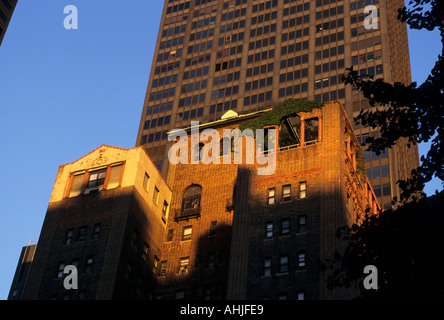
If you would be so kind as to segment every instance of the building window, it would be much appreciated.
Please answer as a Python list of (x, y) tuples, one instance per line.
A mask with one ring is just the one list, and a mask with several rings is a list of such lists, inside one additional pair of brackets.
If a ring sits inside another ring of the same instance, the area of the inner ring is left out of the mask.
[(305, 300), (305, 296), (304, 292), (300, 291), (302, 292), (298, 292), (297, 295), (297, 300)]
[(64, 267), (65, 269), (65, 264), (64, 262), (60, 262), (58, 268), (57, 278), (61, 278), (63, 277)]
[(88, 273), (92, 272), (93, 258), (92, 256), (91, 256), (87, 258), (84, 272), (87, 273)]
[(301, 252), (299, 253), (298, 254), (298, 268), (301, 269), (305, 269), (306, 256), (305, 252)]
[(183, 291), (177, 291), (175, 294), (175, 299), (177, 300), (184, 299), (185, 295), (185, 292)]
[(69, 229), (66, 234), (65, 239), (65, 240), (64, 244), (67, 245), (71, 244), (72, 242), (73, 233), (73, 229)]
[(99, 235), (101, 227), (101, 223), (96, 223), (93, 228), (93, 232), (91, 238), (91, 239), (95, 240), (99, 238)]
[(283, 185), (282, 196), (282, 201), (290, 201), (291, 199), (291, 185), (285, 185), (284, 187)]
[(79, 265), (79, 260), (77, 259), (75, 259), (71, 261), (71, 265), (75, 266), (77, 268)]
[(263, 260), (264, 268), (264, 276), (271, 276), (271, 258), (266, 258)]
[(179, 269), (179, 273), (184, 273), (188, 272), (189, 261), (189, 257), (183, 257), (185, 258), (181, 258), (180, 261)]
[(390, 174), (390, 170), (388, 165), (385, 165), (381, 167), (381, 176), (384, 177), (388, 177)]
[(145, 173), (143, 182), (143, 186), (144, 190), (148, 191), (149, 182), (150, 178), (148, 174), (146, 173)]
[(189, 240), (191, 239), (192, 231), (192, 226), (186, 226), (188, 227), (184, 227), (183, 230), (182, 236), (182, 240)]
[(108, 169), (102, 169), (104, 170), (95, 171), (91, 172), (89, 176), (87, 186), (87, 190), (90, 189), (98, 189), (103, 186), (105, 181), (107, 170)]
[(158, 270), (157, 270), (159, 262), (159, 260), (157, 256), (154, 256), (153, 267), (153, 273), (156, 274), (157, 274)]
[(300, 216), (299, 215), (298, 223), (299, 221), (298, 226), (298, 233), (302, 233), (306, 232), (306, 216), (304, 215)]
[(382, 186), (382, 190), (383, 196), (390, 196), (391, 194), (391, 189), (390, 184), (386, 184)]
[(317, 142), (318, 142), (319, 132), (319, 122), (318, 118), (311, 118), (313, 119), (309, 119), (305, 120), (305, 143), (306, 145), (313, 144)]
[(194, 145), (194, 152), (195, 150), (193, 161), (193, 163), (196, 163), (203, 159), (202, 156), (202, 151), (205, 146), (205, 144), (201, 143)]
[(379, 185), (375, 186), (373, 186), (373, 190), (376, 197), (380, 197), (381, 195), (381, 186)]
[(281, 255), (280, 260), (280, 273), (283, 273), (288, 272), (288, 255)]
[(305, 182), (301, 182), (299, 185), (299, 199), (303, 199), (306, 198), (307, 187), (307, 183)]
[(73, 175), (72, 180), (71, 189), (70, 187), (69, 197), (73, 197), (77, 196), (81, 194), (84, 180), (85, 174), (83, 173), (81, 174)]
[(117, 188), (120, 184), (121, 177), (123, 168), (123, 166), (124, 165), (121, 164), (117, 165), (111, 166), (110, 170), (109, 177), (106, 188), (107, 190)]
[(143, 261), (148, 262), (148, 257), (149, 247), (147, 243), (144, 243), (144, 244), (141, 256)]
[(210, 227), (209, 236), (216, 236), (217, 225), (217, 221), (212, 221)]
[(160, 267), (159, 274), (160, 276), (164, 276), (166, 275), (166, 271), (167, 261), (163, 261), (160, 263)]
[(169, 242), (173, 240), (174, 230), (175, 229), (170, 229), (169, 231), (168, 229), (167, 240), (165, 241)]
[(286, 218), (281, 220), (281, 234), (282, 236), (289, 235), (290, 233), (290, 219)]
[(234, 138), (225, 137), (220, 140), (220, 156), (224, 156), (230, 154), (233, 150), (233, 148)]
[(270, 205), (275, 203), (275, 188), (272, 188), (268, 189), (268, 204)]
[(207, 268), (211, 269), (214, 268), (215, 256), (215, 254), (213, 253), (209, 253), (208, 255), (207, 264)]
[(138, 233), (135, 229), (132, 233), (131, 238), (131, 245), (135, 248), (137, 248), (138, 237), (139, 237)]
[(199, 185), (191, 185), (185, 192), (183, 198), (182, 208), (181, 215), (185, 216), (199, 214), (200, 212), (200, 203), (201, 199), (202, 189)]
[(157, 161), (156, 164), (157, 169), (161, 172), (163, 167), (163, 161), (161, 160), (159, 161)]
[(375, 178), (373, 179), (380, 178), (380, 167), (373, 167), (372, 170), (372, 177)]
[(83, 191), (84, 195), (93, 192), (101, 191), (105, 186), (107, 190), (117, 188), (120, 184), (124, 165), (121, 163), (116, 164), (112, 164), (106, 168), (99, 169), (94, 169), (86, 173), (84, 171), (73, 173), (69, 183), (69, 191), (67, 195), (69, 197), (74, 197), (80, 195)]
[(266, 225), (266, 238), (268, 239), (273, 237), (273, 222), (267, 222)]
[(159, 195), (159, 191), (157, 187), (154, 187), (153, 200), (153, 201), (157, 206)]
[(84, 241), (86, 238), (87, 227), (86, 226), (82, 226), (79, 230), (78, 237), (77, 241), (80, 242)]
[(164, 201), (164, 203), (162, 209), (162, 218), (165, 220), (166, 219), (169, 205), (167, 201)]

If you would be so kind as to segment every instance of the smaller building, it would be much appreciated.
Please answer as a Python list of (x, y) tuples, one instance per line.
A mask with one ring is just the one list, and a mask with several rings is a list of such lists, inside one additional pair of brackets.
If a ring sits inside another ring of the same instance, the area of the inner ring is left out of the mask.
[(11, 287), (8, 297), (8, 300), (21, 300), (24, 288), (26, 284), (29, 273), (34, 257), (35, 252), (37, 245), (31, 243), (27, 246), (23, 247), (20, 256), (13, 281)]
[[(58, 172), (36, 251), (33, 264), (22, 299), (91, 299), (149, 299), (154, 295), (156, 280), (155, 275), (162, 243), (171, 195), (171, 191), (143, 148), (125, 149), (103, 145), (75, 162), (59, 166)], [(67, 290), (64, 286), (64, 268), (70, 264), (78, 269), (78, 290)]]

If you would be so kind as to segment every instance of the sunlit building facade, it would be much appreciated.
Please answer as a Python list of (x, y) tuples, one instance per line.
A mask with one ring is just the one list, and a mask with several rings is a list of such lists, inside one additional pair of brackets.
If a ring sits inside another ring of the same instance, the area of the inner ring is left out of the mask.
[[(329, 272), (321, 272), (318, 262), (333, 257), (334, 252), (342, 250), (344, 243), (335, 236), (338, 228), (355, 222), (366, 213), (377, 214), (380, 206), (363, 169), (363, 155), (342, 105), (336, 101), (312, 110), (286, 116), (283, 125), (263, 125), (259, 129), (276, 130), (278, 137), (267, 144), (259, 144), (253, 136), (228, 141), (227, 149), (221, 144), (209, 150), (216, 163), (206, 163), (203, 153), (193, 154), (193, 129), (199, 134), (201, 151), (210, 149), (209, 141), (203, 138), (207, 129), (214, 129), (222, 138), (224, 130), (234, 130), (251, 121), (263, 119), (272, 109), (241, 115), (230, 111), (218, 121), (186, 129), (180, 139), (184, 139), (189, 163), (171, 164), (165, 181), (143, 148), (125, 149), (104, 145), (73, 162), (60, 166), (38, 242), (29, 257), (21, 259), (11, 289), (10, 299), (41, 300), (100, 300), (123, 299), (161, 300), (180, 299), (242, 300), (259, 299), (351, 299), (354, 291), (341, 289), (329, 290), (325, 284)], [(67, 287), (65, 281), (70, 274), (65, 267), (76, 267), (76, 288)], [(260, 169), (272, 169), (264, 174)]]
[[(350, 119), (370, 107), (368, 101), (350, 87), (343, 84), (342, 77), (347, 68), (352, 66), (362, 75), (366, 74), (392, 82), (411, 83), (411, 78), (406, 24), (397, 21), (397, 10), (404, 5), (404, 0), (303, 0), (299, 1), (285, 0), (179, 0), (175, 1), (167, 0), (164, 6), (148, 86), (137, 137), (137, 145), (145, 148), (165, 176), (168, 170), (167, 155), (170, 144), (167, 138), (168, 130), (189, 126), (192, 120), (207, 123), (219, 119), (228, 109), (243, 114), (274, 107), (287, 98), (301, 98), (324, 102), (338, 100), (343, 104)], [(383, 207), (389, 208), (391, 198), (399, 195), (399, 188), (395, 181), (406, 178), (419, 163), (417, 147), (408, 148), (402, 140), (395, 146), (379, 155), (369, 152), (365, 153), (368, 176)], [(365, 29), (364, 22), (367, 16), (363, 11), (368, 5), (377, 8), (378, 20), (371, 20), (375, 28)], [(378, 130), (354, 125), (359, 141), (364, 142), (367, 136), (378, 136)]]
[[(21, 298), (25, 300), (99, 300), (122, 299), (152, 299), (155, 293), (156, 282), (155, 271), (160, 254), (168, 209), (171, 199), (171, 191), (143, 148), (125, 149), (103, 145), (77, 160), (59, 167), (45, 218), (35, 251), (32, 263)], [(76, 266), (77, 289), (67, 289), (64, 282), (69, 273), (64, 273), (67, 266)]]

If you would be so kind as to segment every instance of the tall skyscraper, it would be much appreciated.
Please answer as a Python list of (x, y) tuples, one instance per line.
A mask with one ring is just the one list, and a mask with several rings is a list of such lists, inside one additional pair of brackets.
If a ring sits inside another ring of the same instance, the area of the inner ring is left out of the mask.
[(16, 6), (18, 0), (0, 0), (0, 46), (2, 42), (13, 13), (14, 10)]
[[(291, 97), (326, 102), (340, 99), (351, 120), (363, 109), (369, 109), (368, 100), (363, 98), (361, 94), (341, 81), (346, 68), (352, 66), (361, 74), (373, 75), (389, 82), (411, 83), (406, 25), (397, 20), (397, 9), (404, 6), (403, 0), (230, 0), (166, 0), (164, 7), (136, 144), (143, 145), (165, 177), (168, 169), (167, 156), (170, 145), (166, 137), (169, 130), (189, 126), (191, 119), (203, 123), (218, 120), (228, 110), (235, 110), (239, 115), (272, 107)], [(406, 178), (419, 163), (417, 147), (407, 148), (405, 141), (400, 141), (396, 146), (378, 155), (365, 151), (367, 173), (382, 206), (388, 209), (392, 197), (400, 194), (396, 181)], [(365, 14), (364, 9), (372, 5), (378, 9), (378, 22), (375, 29), (365, 27), (364, 22), (369, 14)], [(359, 141), (364, 141), (369, 136), (378, 135), (378, 130), (362, 127), (355, 124), (354, 128)]]

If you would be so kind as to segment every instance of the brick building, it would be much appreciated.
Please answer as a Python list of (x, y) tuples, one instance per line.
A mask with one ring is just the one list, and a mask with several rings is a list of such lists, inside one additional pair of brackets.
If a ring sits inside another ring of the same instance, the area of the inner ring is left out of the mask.
[[(129, 150), (103, 145), (75, 162), (60, 166), (53, 190), (24, 293), (22, 299), (136, 299), (140, 298), (147, 299), (152, 297), (156, 279), (151, 271), (157, 267), (157, 258), (160, 254), (168, 206), (171, 200), (171, 192), (142, 147)], [(66, 265), (75, 265), (78, 270), (78, 290), (65, 290), (63, 284), (64, 275), (63, 270)]]
[[(363, 170), (363, 156), (347, 116), (339, 102), (332, 102), (311, 111), (285, 116), (281, 125), (273, 125), (279, 135), (267, 145), (257, 144), (254, 137), (238, 140), (223, 136), (223, 129), (233, 131), (268, 116), (279, 108), (240, 116), (230, 111), (218, 121), (184, 129), (175, 144), (185, 141), (189, 163), (171, 164), (166, 183), (143, 148), (125, 149), (103, 146), (74, 162), (60, 167), (23, 297), (27, 299), (278, 299), (342, 299), (351, 297), (346, 292), (326, 290), (325, 274), (320, 272), (316, 261), (332, 257), (333, 251), (341, 249), (341, 243), (334, 235), (340, 226), (352, 223), (367, 210), (376, 214), (379, 205)], [(79, 270), (79, 290), (65, 290), (63, 286), (63, 267), (74, 264)], [(206, 134), (212, 128), (223, 140), (228, 138), (227, 148), (222, 144), (209, 148), (211, 141)], [(264, 175), (258, 170), (267, 163), (262, 161), (265, 157), (275, 160), (274, 171)], [(205, 157), (214, 153), (214, 163), (205, 164)], [(254, 150), (256, 160), (250, 162), (248, 151)], [(202, 151), (193, 155), (192, 145)], [(253, 148), (248, 147), (250, 142), (255, 143)]]
[[(243, 144), (243, 164), (234, 164), (235, 151), (221, 157), (232, 157), (230, 164), (206, 164), (201, 162), (170, 166), (168, 180), (173, 192), (171, 209), (167, 227), (170, 238), (164, 244), (162, 258), (165, 271), (159, 284), (165, 286), (158, 293), (161, 298), (208, 298), (249, 299), (339, 299), (349, 297), (345, 292), (327, 290), (325, 284), (326, 275), (319, 272), (317, 261), (332, 257), (334, 251), (341, 249), (341, 244), (334, 234), (340, 226), (349, 225), (368, 208), (375, 213), (380, 206), (363, 171), (359, 172), (359, 161), (363, 161), (361, 150), (350, 123), (340, 103), (335, 101), (309, 113), (299, 113), (300, 122), (292, 120), (299, 137), (292, 143), (282, 138), (286, 125), (279, 127), (279, 150), (276, 154), (276, 169), (272, 175), (258, 175), (258, 163), (246, 164), (246, 143)], [(269, 110), (242, 116), (228, 117), (199, 127), (201, 134), (208, 128), (217, 129), (221, 138), (223, 129), (236, 129), (243, 122), (266, 115)], [(188, 196), (196, 200), (196, 208), (187, 211)], [(191, 128), (187, 128), (190, 154), (192, 145)], [(315, 130), (309, 125), (316, 122)]]

